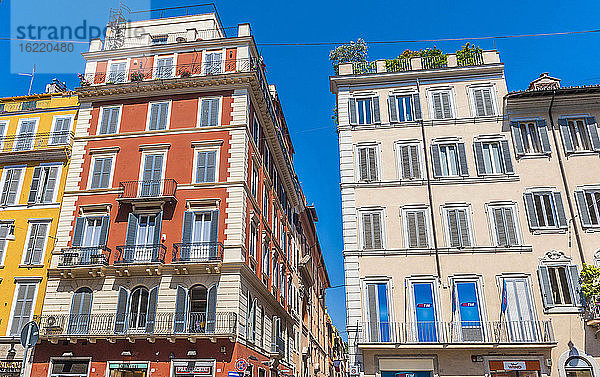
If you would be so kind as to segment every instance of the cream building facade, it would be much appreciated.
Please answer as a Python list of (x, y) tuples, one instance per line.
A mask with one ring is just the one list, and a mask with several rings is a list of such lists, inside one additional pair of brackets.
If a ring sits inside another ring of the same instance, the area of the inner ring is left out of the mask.
[[(503, 65), (497, 51), (475, 51), (468, 60), (449, 53), (443, 62), (413, 57), (393, 66), (385, 61), (339, 65), (339, 74), (330, 79), (332, 93), (336, 95), (339, 114), (339, 138), (350, 375), (386, 377), (405, 376), (598, 376), (598, 344), (592, 327), (586, 325), (579, 276), (583, 262), (592, 263), (597, 245), (598, 202), (594, 185), (600, 183), (600, 174), (594, 170), (600, 148), (593, 95), (583, 92), (577, 96), (565, 94), (555, 101), (554, 120), (548, 118), (553, 81), (545, 76), (533, 83), (530, 91), (508, 94)], [(581, 216), (576, 202), (589, 198), (591, 211)], [(574, 131), (572, 142), (565, 132), (572, 123)]]

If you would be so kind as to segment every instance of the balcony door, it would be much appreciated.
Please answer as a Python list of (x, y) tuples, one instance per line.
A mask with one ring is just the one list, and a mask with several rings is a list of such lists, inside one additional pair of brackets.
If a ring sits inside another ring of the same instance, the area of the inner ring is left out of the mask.
[(182, 234), (181, 254), (180, 257), (182, 261), (199, 261), (212, 260), (218, 256), (218, 210), (208, 211), (196, 212), (188, 211), (184, 213), (184, 224)]
[(208, 289), (201, 285), (196, 285), (189, 289), (189, 329), (189, 333), (204, 333), (206, 329), (208, 297)]
[(85, 222), (82, 240), (82, 248), (80, 254), (80, 264), (92, 264), (92, 258), (98, 255), (98, 251), (97, 249), (100, 245), (102, 229), (102, 217), (90, 217), (85, 219)]
[(34, 120), (25, 120), (20, 123), (18, 135), (17, 136), (15, 142), (14, 150), (19, 151), (32, 150), (35, 137), (36, 121)]
[(149, 154), (145, 156), (140, 191), (140, 196), (145, 197), (156, 197), (161, 195), (163, 161), (164, 154)]
[[(454, 297), (455, 313), (458, 317), (459, 330), (457, 335), (455, 331), (452, 336), (458, 336), (457, 340), (465, 342), (480, 342), (484, 340), (484, 332), (481, 313), (481, 304), (477, 285), (477, 281), (470, 281), (466, 282), (456, 282), (455, 285)], [(456, 322), (452, 325), (455, 327)]]
[(508, 340), (512, 342), (534, 342), (538, 340), (540, 332), (535, 316), (533, 304), (531, 300), (530, 287), (529, 282), (527, 278), (505, 278), (504, 281), (505, 296), (507, 301), (505, 315), (505, 323), (508, 335)]
[(386, 281), (381, 283), (367, 283), (366, 287), (367, 293), (367, 298), (368, 336), (367, 338), (369, 342), (390, 342), (390, 316), (388, 292), (388, 285)]
[(424, 342), (429, 343), (434, 342), (438, 342), (438, 327), (434, 297), (433, 282), (428, 282), (426, 283), (413, 283), (412, 285), (414, 304), (414, 315), (415, 321), (414, 325), (415, 333), (413, 339), (419, 342)]
[(90, 317), (91, 313), (92, 295), (91, 289), (87, 288), (80, 288), (75, 292), (72, 300), (71, 309), (69, 320), (69, 334), (87, 334), (89, 330)]

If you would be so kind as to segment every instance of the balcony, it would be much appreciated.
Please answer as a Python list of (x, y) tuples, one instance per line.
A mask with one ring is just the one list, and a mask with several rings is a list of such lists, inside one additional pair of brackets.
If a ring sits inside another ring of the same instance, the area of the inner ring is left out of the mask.
[(116, 265), (134, 265), (139, 264), (143, 265), (152, 264), (162, 264), (165, 262), (166, 246), (162, 244), (152, 244), (148, 245), (126, 245), (116, 246), (117, 254), (114, 263)]
[(276, 336), (274, 341), (271, 345), (271, 356), (277, 359), (281, 359), (285, 358), (285, 342), (282, 337)]
[(588, 299), (587, 308), (586, 306), (585, 314), (586, 324), (590, 326), (596, 326), (600, 325), (600, 298), (593, 298)]
[(70, 157), (73, 138), (73, 132), (54, 132), (52, 133), (25, 133), (18, 135), (12, 135), (0, 137), (0, 163), (11, 162), (22, 162), (59, 159), (64, 161)]
[(59, 268), (73, 268), (80, 267), (103, 266), (107, 266), (109, 262), (111, 251), (111, 249), (105, 246), (100, 246), (96, 247), (74, 247), (62, 249), (62, 253), (60, 256)]
[(208, 263), (221, 262), (223, 259), (223, 244), (218, 242), (193, 242), (189, 243), (173, 243), (173, 254), (172, 263)]
[(495, 345), (502, 345), (513, 347), (528, 345), (541, 345), (552, 346), (556, 345), (551, 320), (544, 321), (497, 321), (485, 323), (481, 322), (422, 322), (416, 323), (412, 322), (406, 323), (397, 322), (383, 323), (361, 323), (358, 335), (358, 342), (363, 345), (374, 344), (389, 344), (409, 346), (419, 344), (441, 345), (445, 346), (452, 345), (470, 345), (474, 346)]
[(0, 104), (0, 114), (8, 112), (34, 111), (34, 110), (51, 108), (51, 102), (50, 98), (45, 100), (34, 100), (18, 102), (9, 102)]
[(175, 194), (177, 189), (177, 182), (173, 179), (162, 179), (158, 180), (149, 180), (127, 181), (119, 182), (120, 192), (116, 201), (129, 203), (138, 202), (149, 202), (153, 201), (164, 202), (176, 202)]
[(151, 315), (141, 314), (133, 315), (129, 314), (121, 315), (116, 313), (77, 315), (71, 314), (43, 315), (39, 318), (40, 336), (45, 339), (56, 340), (63, 338), (101, 338), (124, 337), (128, 338), (169, 337), (182, 337), (189, 338), (202, 337), (213, 338), (218, 336), (231, 337), (236, 335), (237, 319), (236, 313), (224, 312), (216, 313), (212, 319), (204, 313), (188, 313), (164, 312)]

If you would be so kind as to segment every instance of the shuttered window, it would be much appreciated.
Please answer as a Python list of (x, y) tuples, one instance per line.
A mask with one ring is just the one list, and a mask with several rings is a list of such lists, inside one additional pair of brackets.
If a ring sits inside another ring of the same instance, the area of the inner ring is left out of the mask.
[(515, 208), (514, 206), (490, 206), (493, 233), (496, 246), (502, 247), (520, 245), (519, 236), (519, 231), (517, 225), (517, 218)]
[(358, 147), (358, 155), (359, 181), (369, 182), (378, 180), (377, 150), (375, 146), (368, 147)]
[(49, 203), (54, 201), (54, 193), (56, 188), (59, 168), (58, 166), (41, 166), (34, 169), (32, 181), (28, 198), (28, 204), (43, 203)]
[(566, 153), (582, 152), (587, 151), (600, 151), (600, 139), (595, 118), (596, 117), (586, 117), (584, 118), (563, 118), (558, 120), (564, 147)]
[(199, 151), (197, 154), (196, 182), (197, 183), (215, 182), (216, 172), (216, 161), (217, 151)]
[(431, 92), (431, 106), (433, 113), (433, 119), (446, 119), (453, 118), (454, 114), (452, 106), (451, 95), (451, 90), (443, 90), (439, 91)]
[(92, 175), (92, 179), (90, 187), (92, 189), (108, 188), (110, 183), (110, 178), (112, 166), (113, 157), (98, 157), (94, 159)]
[(258, 236), (257, 227), (253, 221), (250, 226), (250, 230), (249, 249), (249, 254), (252, 258), (256, 259), (256, 253), (258, 245), (257, 243), (258, 241)]
[(495, 115), (495, 112), (493, 99), (492, 88), (488, 87), (486, 88), (476, 88), (472, 89), (473, 102), (475, 111), (475, 116), (479, 117)]
[(4, 170), (4, 179), (3, 186), (2, 195), (0, 199), (1, 205), (6, 206), (18, 204), (18, 193), (20, 181), (24, 168), (9, 168)]
[(107, 81), (107, 83), (121, 83), (125, 82), (126, 78), (126, 74), (127, 62), (117, 62), (111, 64)]
[(37, 265), (42, 263), (43, 253), (49, 227), (49, 222), (31, 222), (29, 225), (29, 230), (24, 257), (22, 263), (28, 265), (32, 264)]
[(200, 126), (218, 126), (219, 110), (219, 98), (211, 98), (209, 99), (201, 99), (200, 114)]
[(0, 265), (4, 264), (5, 257), (8, 244), (9, 241), (8, 236), (12, 234), (14, 237), (14, 221), (0, 223)]
[(551, 153), (551, 149), (548, 134), (547, 126), (545, 120), (534, 120), (530, 121), (511, 121), (511, 129), (516, 156), (535, 154), (547, 154)]
[(68, 144), (70, 140), (69, 135), (71, 127), (71, 123), (72, 119), (71, 117), (60, 117), (55, 119), (54, 127), (49, 144), (54, 145), (61, 145)]
[(169, 102), (162, 102), (158, 103), (151, 103), (149, 111), (150, 111), (148, 130), (163, 130), (167, 128), (168, 119), (169, 111)]
[(448, 239), (448, 246), (454, 248), (460, 248), (472, 246), (469, 216), (468, 215), (468, 208), (448, 208), (446, 211), (446, 219)]
[(350, 124), (367, 125), (369, 124), (380, 123), (380, 118), (379, 97), (375, 96), (376, 97), (360, 98), (353, 98), (349, 99), (349, 112)]
[(262, 273), (267, 276), (270, 274), (270, 255), (269, 242), (266, 238), (263, 243), (262, 268)]
[(119, 120), (120, 112), (120, 107), (111, 107), (107, 108), (102, 108), (102, 118), (100, 122), (99, 134), (103, 135), (104, 134), (113, 134), (117, 132), (117, 128)]
[(501, 140), (497, 141), (474, 141), (474, 149), (478, 175), (514, 174), (514, 170), (509, 147), (507, 140)]
[(530, 227), (533, 229), (548, 229), (567, 228), (567, 221), (562, 200), (561, 193), (556, 191), (539, 191), (537, 192), (528, 192), (524, 194), (525, 203)]
[(222, 72), (222, 52), (210, 52), (205, 54), (204, 63), (204, 71), (206, 75), (218, 74)]
[(443, 144), (432, 144), (431, 148), (434, 177), (469, 176), (465, 147), (464, 143), (445, 143)]
[(368, 335), (368, 342), (390, 342), (390, 314), (391, 316), (388, 303), (388, 283), (366, 283), (367, 299)]
[(258, 194), (259, 178), (259, 174), (258, 170), (255, 166), (252, 170), (251, 193), (254, 198), (258, 199)]
[(174, 67), (173, 60), (172, 56), (167, 58), (158, 58), (156, 63), (155, 72), (155, 78), (160, 79), (164, 79), (173, 77)]
[(18, 283), (16, 284), (15, 291), (14, 300), (10, 331), (10, 335), (15, 336), (19, 336), (24, 325), (30, 321), (33, 313), (34, 305), (34, 298), (37, 287), (37, 283)]
[(383, 249), (382, 218), (382, 212), (378, 211), (378, 212), (361, 213), (362, 220), (363, 240), (363, 249), (367, 250), (372, 249)]
[(405, 211), (405, 231), (407, 243), (406, 248), (428, 248), (429, 246), (427, 223), (427, 210), (423, 209), (418, 210), (409, 210)]
[(583, 227), (595, 227), (600, 226), (600, 189), (591, 189), (587, 190), (579, 190), (575, 191), (575, 196), (579, 210), (580, 217)]
[(420, 144), (403, 144), (398, 146), (398, 158), (399, 162), (400, 172), (401, 179), (422, 179), (420, 156)]
[(422, 118), (419, 96), (417, 93), (410, 95), (390, 95), (388, 99), (388, 103), (390, 122), (392, 123), (412, 121)]
[(576, 265), (552, 265), (540, 265), (538, 268), (538, 275), (542, 297), (545, 309), (550, 309), (557, 306), (581, 306), (585, 303), (581, 296), (582, 294), (578, 269)]

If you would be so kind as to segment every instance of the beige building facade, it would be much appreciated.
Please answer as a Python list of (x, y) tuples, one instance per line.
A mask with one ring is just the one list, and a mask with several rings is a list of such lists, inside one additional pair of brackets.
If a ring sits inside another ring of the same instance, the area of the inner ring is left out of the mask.
[[(395, 65), (385, 61), (340, 65), (339, 74), (331, 78), (331, 89), (337, 98), (346, 285), (350, 375), (386, 377), (481, 376), (591, 376), (600, 374), (597, 361), (598, 346), (593, 327), (587, 326), (579, 276), (583, 262), (593, 263), (598, 244), (598, 203), (596, 189), (600, 176), (596, 170), (599, 146), (594, 95), (589, 92), (571, 93), (546, 76), (535, 81), (529, 91), (508, 94), (503, 66), (497, 51), (474, 51), (470, 60), (449, 53), (444, 60), (432, 62), (425, 58), (412, 58)], [(548, 112), (554, 88), (556, 96), (551, 120)], [(589, 211), (582, 213), (577, 203), (589, 202)]]

